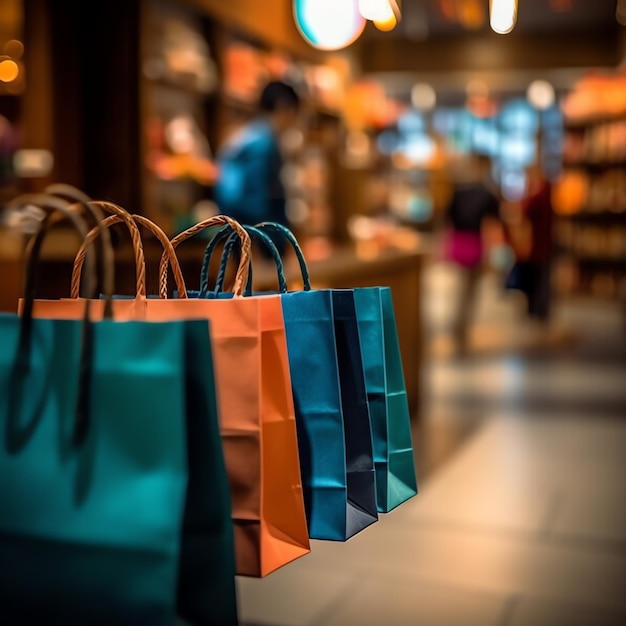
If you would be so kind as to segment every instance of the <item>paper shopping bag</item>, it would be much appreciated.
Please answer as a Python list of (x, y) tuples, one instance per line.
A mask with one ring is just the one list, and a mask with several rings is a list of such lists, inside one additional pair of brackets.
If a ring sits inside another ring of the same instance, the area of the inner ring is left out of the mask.
[[(409, 409), (391, 291), (389, 286), (357, 287), (351, 290), (354, 295), (368, 402), (375, 462), (377, 506), (379, 512), (387, 512), (417, 494), (417, 484)], [(284, 226), (271, 223), (271, 227), (284, 233), (291, 242), (301, 267), (305, 286), (310, 284), (306, 262), (295, 238)], [(333, 289), (333, 293), (343, 291)]]
[[(171, 239), (174, 247), (204, 229), (229, 223), (238, 231), (243, 243), (241, 261), (236, 276), (234, 297), (227, 299), (161, 299), (147, 304), (148, 319), (204, 316), (211, 320), (221, 430), (233, 504), (232, 516), (235, 528), (235, 542), (238, 574), (261, 577), (310, 552), (298, 452), (296, 426), (281, 296), (241, 297), (246, 283), (250, 251), (250, 237), (240, 225), (224, 216), (217, 216), (196, 225)], [(167, 277), (167, 260), (164, 255), (161, 276)]]
[[(110, 318), (95, 322), (89, 318), (86, 298), (81, 319), (31, 318), (32, 281), (28, 279), (24, 313), (0, 315), (0, 441), (0, 488), (3, 512), (0, 516), (0, 599), (3, 614), (10, 624), (173, 624), (177, 615), (198, 624), (237, 624), (234, 578), (234, 554), (228, 490), (219, 436), (211, 364), (211, 346), (205, 320), (119, 323)], [(37, 237), (29, 264), (29, 276), (36, 263), (41, 240)]]
[(376, 476), (378, 511), (386, 513), (418, 493), (409, 409), (391, 291), (390, 287), (368, 287), (355, 289), (354, 293), (359, 329), (372, 431)]
[[(266, 234), (264, 242), (276, 262), (279, 276), (278, 281), (283, 309), (298, 433), (298, 442), (310, 538), (345, 541), (377, 520), (374, 469), (371, 436), (354, 301), (350, 290), (312, 290), (308, 281), (308, 272), (303, 258), (301, 264), (305, 290), (288, 292), (280, 256)], [(201, 294), (216, 296), (207, 289), (207, 266), (223, 230), (207, 246), (201, 279)], [(217, 289), (220, 288), (225, 264), (235, 239), (231, 239), (225, 244), (217, 280)], [(253, 236), (261, 238), (265, 230), (244, 226)]]

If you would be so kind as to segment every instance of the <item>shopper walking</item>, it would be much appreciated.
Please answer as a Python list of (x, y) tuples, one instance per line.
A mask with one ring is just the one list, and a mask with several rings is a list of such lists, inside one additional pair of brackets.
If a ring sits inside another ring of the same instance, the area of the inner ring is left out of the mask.
[(500, 221), (500, 200), (491, 179), (491, 159), (484, 154), (472, 153), (469, 157), (469, 163), (463, 171), (463, 175), (454, 185), (451, 197), (445, 212), (445, 235), (446, 257), (459, 268), (460, 282), (456, 311), (453, 322), (453, 335), (457, 354), (466, 354), (468, 346), (468, 332), (473, 312), (480, 277), (482, 273), (484, 252), (483, 231), (486, 221), (490, 219)]

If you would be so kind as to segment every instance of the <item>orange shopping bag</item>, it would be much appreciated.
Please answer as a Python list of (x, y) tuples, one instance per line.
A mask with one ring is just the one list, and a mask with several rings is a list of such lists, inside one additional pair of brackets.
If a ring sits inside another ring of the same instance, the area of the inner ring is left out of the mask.
[[(235, 277), (234, 298), (226, 300), (208, 300), (188, 299), (175, 254), (165, 246), (160, 269), (160, 299), (146, 298), (145, 288), (138, 287), (134, 302), (114, 301), (114, 310), (122, 315), (139, 315), (149, 320), (185, 319), (202, 317), (210, 320), (221, 431), (231, 495), (235, 538), (236, 574), (261, 577), (310, 552), (310, 546), (304, 506), (297, 442), (295, 418), (281, 298), (278, 294), (243, 298), (250, 258), (250, 237), (239, 224), (230, 218), (220, 215), (201, 222), (181, 233), (170, 242), (172, 249), (186, 239), (207, 228), (229, 224), (238, 232), (242, 240), (241, 261)], [(173, 259), (179, 299), (167, 299), (168, 266)], [(77, 297), (84, 251), (82, 247), (76, 258), (72, 281), (72, 296)]]
[[(242, 253), (235, 281), (233, 299), (164, 298), (148, 302), (148, 319), (168, 319), (173, 316), (207, 316), (211, 321), (222, 434), (233, 503), (237, 574), (262, 577), (310, 551), (300, 470), (293, 399), (281, 298), (279, 294), (243, 297), (250, 260), (250, 237), (239, 224), (224, 216), (216, 216), (187, 229), (171, 240), (174, 247), (204, 229), (230, 223), (241, 236)], [(160, 274), (162, 287), (167, 278), (168, 256), (163, 254)]]

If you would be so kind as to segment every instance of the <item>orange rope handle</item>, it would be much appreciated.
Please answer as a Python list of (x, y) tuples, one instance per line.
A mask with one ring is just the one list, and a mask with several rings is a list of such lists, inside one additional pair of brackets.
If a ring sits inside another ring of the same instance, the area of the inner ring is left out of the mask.
[[(163, 246), (168, 256), (172, 269), (177, 288), (181, 297), (187, 297), (187, 292), (180, 264), (169, 239), (163, 230), (153, 221), (140, 215), (133, 214), (132, 217), (135, 221), (148, 229), (154, 234)], [(77, 298), (79, 293), (79, 289), (82, 267), (87, 247), (99, 234), (99, 228), (95, 227), (88, 233), (75, 258), (72, 271), (71, 298)], [(107, 228), (117, 223), (123, 222), (124, 218), (120, 215), (115, 214), (108, 217), (101, 224), (102, 228)], [(167, 298), (167, 284), (164, 285), (160, 284), (159, 289), (159, 294), (161, 298)], [(137, 294), (141, 293), (140, 285), (137, 285)], [(135, 255), (135, 262), (138, 262), (137, 255)], [(145, 295), (145, 285), (143, 292)], [(145, 271), (143, 275), (145, 278)]]
[[(81, 209), (95, 220), (99, 228), (104, 218), (102, 208), (91, 202), (91, 198), (79, 188), (65, 183), (54, 183), (49, 185), (45, 188), (45, 192), (53, 196), (72, 202), (72, 209)], [(102, 251), (103, 256), (102, 260), (103, 268), (103, 291), (110, 297), (114, 292), (114, 255), (109, 233), (106, 230), (101, 232), (103, 242)], [(110, 307), (109, 300), (107, 300), (107, 309)]]
[(137, 295), (145, 297), (146, 293), (145, 256), (144, 257), (143, 242), (137, 224), (130, 213), (125, 209), (118, 205), (112, 202), (103, 200), (91, 200), (88, 204), (100, 207), (101, 209), (110, 214), (120, 216), (127, 227), (130, 234), (133, 251), (135, 259), (136, 275)]
[[(176, 284), (178, 292), (180, 298), (187, 298), (187, 292), (185, 282), (178, 258), (174, 247), (164, 231), (153, 221), (141, 215), (133, 214), (133, 219), (137, 222), (145, 227), (152, 232), (162, 245), (166, 254), (173, 273), (174, 280)], [(163, 299), (167, 299), (167, 274), (164, 281), (162, 276), (159, 277), (159, 296)]]
[[(251, 240), (249, 235), (240, 223), (233, 219), (225, 215), (217, 215), (200, 222), (180, 233), (170, 240), (174, 249), (181, 243), (187, 239), (204, 230), (212, 227), (230, 225), (233, 230), (239, 235), (241, 242), (241, 257), (239, 266), (236, 273), (233, 290), (234, 296), (243, 296), (243, 292), (248, 279), (249, 265), (251, 254)], [(167, 285), (168, 271), (168, 259), (167, 254), (164, 250), (160, 263), (160, 285)]]

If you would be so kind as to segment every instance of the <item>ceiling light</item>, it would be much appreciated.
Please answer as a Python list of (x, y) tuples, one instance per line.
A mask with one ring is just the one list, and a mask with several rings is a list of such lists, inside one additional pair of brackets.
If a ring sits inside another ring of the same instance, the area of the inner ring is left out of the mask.
[(397, 24), (397, 19), (394, 13), (392, 11), (387, 18), (383, 20), (377, 20), (373, 21), (374, 26), (379, 30), (384, 32), (388, 32), (394, 29)]
[(534, 80), (529, 86), (527, 90), (527, 98), (531, 105), (540, 110), (544, 110), (553, 105), (555, 98), (555, 94), (553, 86), (548, 82), (544, 80)]
[(347, 47), (361, 35), (367, 21), (358, 12), (358, 0), (293, 0), (293, 12), (296, 25), (303, 38), (315, 48), (323, 50), (337, 50)]
[(400, 14), (399, 0), (358, 0), (358, 9), (362, 17), (373, 22), (386, 22), (391, 19), (390, 15), (393, 14), (398, 21)]
[(512, 31), (515, 25), (517, 17), (517, 0), (490, 0), (490, 25), (493, 31), (499, 34), (506, 34)]

